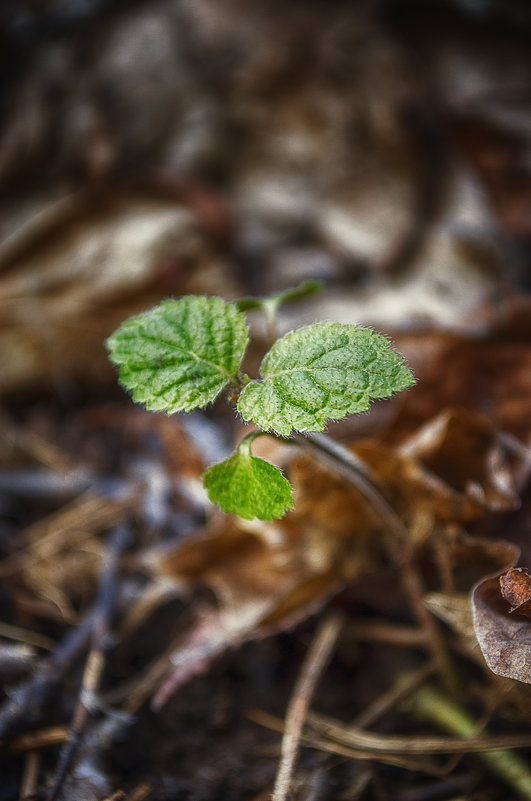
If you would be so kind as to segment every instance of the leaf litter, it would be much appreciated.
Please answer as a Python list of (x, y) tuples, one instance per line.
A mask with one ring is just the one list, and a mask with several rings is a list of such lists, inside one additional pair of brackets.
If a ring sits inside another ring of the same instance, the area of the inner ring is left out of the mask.
[[(2, 799), (262, 799), (276, 787), (276, 797), (336, 799), (529, 798), (529, 603), (530, 333), (525, 268), (528, 251), (528, 112), (517, 98), (526, 56), (509, 9), (484, 9), (483, 28), (462, 3), (427, 15), (405, 3), (400, 19), (382, 20), (377, 9), (294, 4), (277, 21), (260, 2), (243, 14), (235, 3), (199, 2), (115, 10), (104, 27), (95, 3), (84, 12), (103, 33), (101, 49), (85, 53), (85, 82), (69, 81), (79, 39), (58, 34), (42, 47), (42, 61), (22, 68), (1, 134), (2, 232), (8, 234), (0, 246), (3, 369), (0, 472), (2, 613), (0, 627)], [(253, 450), (282, 467), (295, 486), (295, 510), (281, 521), (263, 523), (219, 516), (199, 482), (206, 465), (225, 458), (244, 431), (221, 400), (203, 415), (178, 420), (129, 407), (106, 364), (102, 343), (118, 322), (169, 295), (204, 294), (229, 298), (291, 286), (303, 278), (328, 279), (324, 294), (281, 313), (285, 330), (320, 319), (371, 325), (391, 336), (420, 381), (404, 398), (380, 404), (369, 414), (330, 428), (344, 449), (308, 437), (283, 448), (260, 437)], [(148, 124), (122, 125), (144, 83)], [(37, 191), (24, 182), (48, 159)], [(192, 58), (183, 40), (184, 31), (203, 58)], [(57, 28), (76, 32), (75, 12)], [(53, 126), (62, 133), (51, 153), (49, 136)], [(474, 46), (451, 31), (473, 31)], [(56, 112), (47, 101), (60, 82)], [(38, 37), (40, 15), (27, 12)], [(50, 4), (48, 23), (64, 11)]]

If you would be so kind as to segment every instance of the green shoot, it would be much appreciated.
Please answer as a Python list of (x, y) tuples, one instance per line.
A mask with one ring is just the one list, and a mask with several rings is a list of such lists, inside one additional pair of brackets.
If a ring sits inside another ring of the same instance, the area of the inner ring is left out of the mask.
[[(263, 359), (259, 377), (252, 380), (242, 377), (240, 370), (249, 338), (244, 310), (260, 308), (270, 325), (281, 303), (308, 295), (319, 288), (315, 282), (263, 299), (248, 298), (229, 304), (217, 297), (189, 296), (164, 301), (151, 310), (126, 320), (106, 341), (111, 361), (120, 367), (119, 381), (132, 392), (133, 399), (151, 410), (164, 410), (170, 413), (206, 407), (225, 389), (232, 388), (232, 395), (244, 420), (277, 437), (289, 437), (293, 432), (324, 431), (327, 419), (336, 420), (368, 409), (371, 398), (385, 398), (413, 384), (414, 378), (401, 355), (391, 348), (389, 340), (369, 329), (347, 324), (323, 322), (294, 330), (275, 342)], [(262, 432), (254, 432), (243, 439), (233, 456), (205, 471), (204, 483), (210, 499), (226, 511), (248, 519), (273, 520), (293, 507), (291, 485), (276, 466), (251, 454), (251, 443)]]

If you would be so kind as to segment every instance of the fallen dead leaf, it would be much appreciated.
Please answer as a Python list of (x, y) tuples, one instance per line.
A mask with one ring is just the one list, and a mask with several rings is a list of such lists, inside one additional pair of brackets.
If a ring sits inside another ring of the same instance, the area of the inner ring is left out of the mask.
[(432, 612), (443, 621), (462, 638), (471, 656), (481, 659), (479, 652), (470, 597), (470, 588), (484, 576), (501, 570), (519, 557), (519, 551), (516, 545), (504, 540), (496, 540), (469, 536), (464, 530), (450, 530), (444, 532), (443, 546), (450, 585), (444, 592), (431, 592), (426, 595), (425, 602)]
[(405, 434), (416, 433), (420, 424), (424, 424), (433, 418), (434, 409), (458, 409), (475, 414), (482, 409), (496, 430), (511, 433), (527, 444), (530, 434), (529, 399), (531, 392), (531, 340), (529, 296), (522, 296), (511, 306), (496, 306), (489, 320), (481, 321), (479, 334), (467, 336), (430, 331), (417, 334), (397, 335), (394, 339), (397, 348), (406, 355), (419, 379), (418, 384), (405, 395), (401, 413), (390, 435), (394, 442), (403, 440)]
[(103, 344), (106, 338), (124, 319), (149, 307), (171, 294), (180, 295), (194, 292), (234, 296), (240, 292), (220, 254), (219, 243), (209, 233), (204, 211), (193, 191), (171, 193), (166, 187), (148, 192), (130, 188), (100, 191), (98, 196), (80, 194), (62, 200), (51, 210), (45, 208), (0, 244), (0, 301), (3, 309), (0, 330), (0, 348), (4, 354), (2, 393), (26, 385), (31, 381), (48, 381), (58, 376), (76, 376), (85, 381), (111, 379), (112, 373)]
[(449, 487), (465, 496), (467, 504), (463, 498), (465, 514), (474, 514), (475, 508), (492, 511), (501, 511), (519, 507), (521, 501), (515, 490), (507, 456), (501, 444), (499, 433), (489, 420), (476, 412), (470, 412), (464, 409), (454, 409), (443, 412), (425, 426), (401, 448), (402, 452), (414, 456), (424, 466), (443, 480)]
[(472, 595), (474, 623), (477, 638), (486, 661), (491, 670), (497, 675), (531, 684), (531, 622), (513, 617), (508, 611), (506, 602), (501, 595), (498, 577), (485, 579), (477, 585)]
[[(296, 501), (295, 511), (276, 523), (246, 522), (232, 516), (220, 523), (215, 516), (205, 531), (193, 535), (163, 555), (148, 553), (145, 558), (153, 573), (173, 580), (181, 593), (207, 588), (213, 592), (217, 602), (201, 613), (201, 623), (183, 638), (172, 658), (175, 670), (156, 698), (161, 704), (176, 688), (219, 653), (244, 641), (287, 628), (313, 612), (337, 589), (372, 573), (387, 560), (385, 541), (386, 524), (369, 502), (345, 477), (305, 456), (297, 456), (288, 464)], [(507, 547), (496, 542), (470, 541), (449, 534), (458, 523), (476, 519), (487, 511), (514, 508), (519, 500), (511, 485), (510, 472), (492, 426), (480, 416), (458, 411), (445, 413), (427, 425), (416, 438), (399, 449), (373, 442), (359, 443), (352, 450), (365, 463), (376, 484), (410, 530), (419, 529), (419, 520), (427, 538), (435, 532), (444, 538), (459, 592), (466, 592), (484, 573), (502, 569), (514, 555), (507, 556)], [(452, 477), (452, 450), (455, 450), (456, 474)], [(473, 562), (475, 569), (465, 577), (463, 569)], [(462, 448), (462, 437), (470, 453), (468, 459)]]
[(501, 576), (499, 580), (500, 584), (501, 592), (505, 600), (510, 604), (512, 613), (522, 614), (527, 616), (531, 616), (531, 576), (528, 569), (520, 567), (511, 569)]

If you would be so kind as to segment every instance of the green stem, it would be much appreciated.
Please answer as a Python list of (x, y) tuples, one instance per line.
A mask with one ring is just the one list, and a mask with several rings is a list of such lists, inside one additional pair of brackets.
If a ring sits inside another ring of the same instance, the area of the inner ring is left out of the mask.
[(237, 450), (245, 454), (249, 459), (251, 456), (251, 448), (253, 441), (257, 438), (261, 436), (267, 436), (269, 433), (261, 431), (256, 431), (248, 434), (242, 439), (237, 447)]
[[(412, 699), (412, 710), (415, 715), (435, 725), (446, 732), (462, 738), (477, 736), (477, 724), (462, 707), (431, 687), (424, 687), (418, 691)], [(523, 757), (510, 750), (497, 750), (478, 753), (477, 757), (484, 763), (486, 767), (501, 778), (521, 797), (531, 801), (531, 766)]]
[(279, 306), (279, 302), (278, 298), (275, 297), (263, 300), (262, 308), (266, 323), (266, 335), (268, 342), (268, 346), (271, 348), (278, 338), (277, 321), (277, 314)]

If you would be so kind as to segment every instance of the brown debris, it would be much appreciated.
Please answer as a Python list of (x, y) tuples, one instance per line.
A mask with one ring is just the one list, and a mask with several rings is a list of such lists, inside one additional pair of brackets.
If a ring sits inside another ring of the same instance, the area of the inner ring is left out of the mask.
[(513, 616), (507, 611), (507, 604), (500, 594), (500, 587), (498, 578), (492, 578), (481, 581), (472, 594), (475, 631), (484, 656), (491, 670), (500, 676), (531, 684), (531, 623)]
[(501, 592), (503, 597), (511, 605), (511, 612), (527, 616), (531, 616), (531, 578), (528, 568), (513, 568), (508, 571), (499, 578)]

